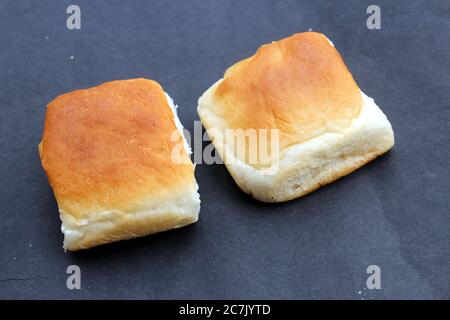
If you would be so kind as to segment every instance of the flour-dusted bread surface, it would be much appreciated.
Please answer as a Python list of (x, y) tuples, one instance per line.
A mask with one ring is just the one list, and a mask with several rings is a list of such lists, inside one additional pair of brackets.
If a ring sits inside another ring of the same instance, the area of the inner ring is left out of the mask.
[[(157, 82), (145, 79), (133, 79), (108, 82), (92, 88), (74, 91), (60, 96), (48, 104), (43, 135), (39, 148), (41, 160), (58, 203), (64, 236), (64, 249), (77, 250), (124, 239), (129, 239), (183, 226), (197, 221), (200, 205), (193, 165), (185, 148), (176, 154), (183, 159), (173, 160), (173, 148), (183, 139), (174, 107)], [(174, 139), (174, 135), (179, 135), (179, 139)]]
[[(232, 176), (242, 190), (263, 201), (274, 202), (290, 200), (306, 194), (353, 171), (391, 148), (394, 143), (393, 131), (388, 120), (372, 99), (362, 93), (335, 47), (322, 33), (304, 32), (260, 47), (254, 55), (235, 64), (226, 71), (224, 76), (205, 92), (199, 100), (198, 112), (203, 123)], [(250, 162), (248, 155), (257, 153), (261, 142), (244, 145), (245, 152), (237, 154), (235, 145), (231, 148), (225, 139), (217, 139), (217, 134), (231, 130), (277, 130), (279, 136), (276, 153), (278, 157)]]

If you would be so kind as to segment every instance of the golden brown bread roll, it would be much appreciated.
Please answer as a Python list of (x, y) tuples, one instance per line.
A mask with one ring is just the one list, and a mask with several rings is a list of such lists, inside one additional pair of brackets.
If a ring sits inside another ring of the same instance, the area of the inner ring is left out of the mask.
[(78, 90), (59, 96), (48, 105), (43, 136), (39, 148), (41, 160), (58, 203), (64, 236), (64, 249), (77, 250), (115, 241), (132, 238), (183, 226), (197, 221), (200, 205), (193, 165), (189, 157), (190, 150), (185, 149), (178, 155), (185, 161), (173, 161), (172, 153), (176, 140), (173, 135), (178, 135), (183, 139), (176, 112), (171, 100), (156, 81), (142, 79), (107, 82), (89, 89)]
[[(202, 122), (233, 178), (243, 191), (262, 201), (275, 202), (290, 200), (304, 195), (353, 171), (391, 148), (395, 141), (390, 123), (374, 101), (361, 92), (333, 44), (322, 33), (304, 32), (260, 47), (254, 55), (235, 64), (226, 71), (224, 77), (211, 86), (199, 99), (198, 112)], [(277, 132), (273, 139), (262, 140), (263, 136), (257, 135), (252, 144), (248, 134), (246, 139), (232, 143), (227, 138), (229, 131), (245, 132)], [(264, 148), (268, 149), (267, 156), (260, 156), (259, 152)]]

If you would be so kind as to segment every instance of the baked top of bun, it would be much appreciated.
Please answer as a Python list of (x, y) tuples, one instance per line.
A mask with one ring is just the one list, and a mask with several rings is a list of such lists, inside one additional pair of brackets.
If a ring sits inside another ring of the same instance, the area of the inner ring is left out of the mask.
[(174, 121), (174, 114), (169, 105), (164, 91), (157, 82), (145, 79), (132, 79), (108, 82), (92, 88), (74, 91), (60, 96), (48, 104), (43, 136), (39, 149), (42, 162), (59, 205), (60, 211), (70, 215), (78, 221), (97, 212), (113, 211), (127, 213), (145, 210), (151, 196), (152, 203), (158, 203), (158, 199), (168, 199), (179, 190), (195, 187), (194, 168), (185, 149), (178, 149), (177, 156), (184, 159), (174, 162), (172, 158), (173, 147), (182, 139)]
[(297, 33), (289, 37), (260, 47), (254, 55), (235, 64), (226, 71), (223, 79), (201, 98), (199, 104), (199, 112), (202, 113), (202, 108), (208, 108), (208, 114), (203, 117), (209, 126), (219, 130), (232, 129), (279, 129), (279, 145), (281, 150), (329, 132), (335, 132), (347, 128), (359, 114), (363, 101), (360, 90), (336, 49), (324, 34), (312, 32)]

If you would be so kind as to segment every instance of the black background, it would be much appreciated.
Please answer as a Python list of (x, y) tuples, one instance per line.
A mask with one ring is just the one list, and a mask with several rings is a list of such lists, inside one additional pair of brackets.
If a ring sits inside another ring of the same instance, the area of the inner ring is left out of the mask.
[[(12, 1), (0, 2), (0, 169), (0, 298), (256, 298), (333, 298), (366, 299), (395, 298), (450, 298), (449, 130), (450, 44), (450, 1), (218, 1)], [(396, 145), (392, 151), (354, 173), (301, 199), (282, 204), (269, 205), (258, 202), (243, 194), (222, 165), (198, 165), (196, 171), (202, 202), (200, 219), (197, 224), (181, 229), (74, 253), (64, 253), (57, 207), (40, 164), (37, 147), (42, 132), (46, 104), (59, 94), (116, 79), (143, 77), (156, 79), (175, 100), (182, 123), (192, 132), (198, 97), (233, 63), (252, 54), (260, 45), (308, 29), (325, 33), (336, 45), (363, 91), (374, 98), (391, 121), (396, 137)], [(66, 7), (73, 2), (81, 7), (81, 30), (67, 30), (66, 25)], [(82, 290), (67, 290), (66, 285), (66, 267), (72, 264), (80, 265)], [(365, 269), (372, 263), (381, 267), (381, 290), (367, 290)], [(381, 30), (368, 30), (366, 9), (372, 3), (381, 7)]]

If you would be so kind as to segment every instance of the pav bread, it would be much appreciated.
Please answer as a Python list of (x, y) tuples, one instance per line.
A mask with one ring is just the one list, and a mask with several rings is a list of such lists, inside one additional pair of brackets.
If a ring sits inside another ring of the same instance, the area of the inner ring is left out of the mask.
[[(58, 97), (47, 106), (44, 133), (39, 148), (40, 157), (58, 204), (64, 237), (64, 248), (71, 251), (88, 248), (110, 242), (142, 236), (187, 225), (197, 221), (200, 207), (198, 188), (194, 175), (194, 166), (189, 157), (189, 152), (174, 105), (157, 82), (145, 79), (132, 79), (108, 82), (92, 88), (74, 91)], [(182, 147), (174, 157), (174, 150), (181, 140)]]
[[(198, 113), (203, 124), (232, 177), (243, 191), (264, 202), (280, 202), (300, 197), (351, 172), (390, 149), (394, 143), (393, 130), (387, 118), (371, 98), (367, 97), (359, 88), (331, 41), (321, 33), (305, 32), (260, 47), (254, 55), (235, 64), (226, 71), (224, 77), (211, 86), (200, 98), (198, 104)], [(276, 132), (272, 141), (264, 143), (260, 135), (256, 135), (256, 143), (250, 144), (248, 136), (233, 145), (226, 138), (229, 131), (246, 132), (250, 130)], [(261, 151), (261, 146), (269, 150), (267, 157), (254, 157), (255, 161), (249, 161), (250, 157)], [(239, 157), (237, 149), (244, 149)]]

